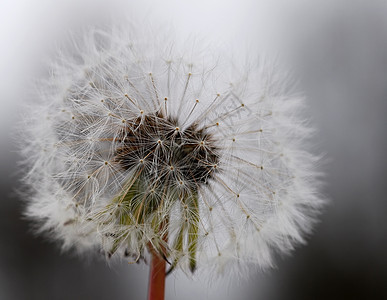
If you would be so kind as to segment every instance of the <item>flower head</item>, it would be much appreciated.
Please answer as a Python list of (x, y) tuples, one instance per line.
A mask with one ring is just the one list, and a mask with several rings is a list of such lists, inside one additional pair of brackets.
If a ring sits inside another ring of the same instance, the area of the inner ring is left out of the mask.
[(40, 223), (40, 230), (49, 232), (67, 248), (82, 250), (101, 249), (108, 257), (122, 255), (136, 261), (146, 255), (147, 251), (154, 251), (170, 263), (171, 267), (193, 272), (198, 268), (209, 266), (221, 271), (230, 263), (238, 261), (240, 265), (256, 264), (264, 268), (272, 263), (273, 254), (287, 252), (303, 240), (303, 235), (309, 231), (315, 214), (322, 202), (316, 191), (318, 180), (314, 168), (317, 158), (304, 149), (311, 130), (299, 116), (303, 101), (288, 90), (282, 74), (278, 74), (274, 64), (261, 62), (248, 68), (229, 63), (208, 50), (196, 51), (189, 48), (188, 55), (176, 43), (147, 34), (137, 34), (133, 28), (124, 30), (89, 29), (67, 54), (63, 54), (51, 64), (52, 75), (40, 85), (40, 104), (32, 107), (25, 131), (27, 144), (23, 149), (28, 167), (27, 181), (35, 191), (28, 201), (27, 215)]

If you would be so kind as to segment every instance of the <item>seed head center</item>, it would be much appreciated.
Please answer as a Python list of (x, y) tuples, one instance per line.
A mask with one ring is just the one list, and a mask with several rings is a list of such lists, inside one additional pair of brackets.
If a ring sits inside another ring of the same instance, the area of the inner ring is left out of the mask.
[(161, 186), (169, 188), (176, 186), (176, 182), (185, 182), (184, 186), (188, 186), (192, 191), (196, 191), (201, 185), (206, 183), (213, 177), (213, 173), (217, 171), (216, 166), (219, 160), (219, 148), (215, 139), (205, 128), (200, 129), (195, 123), (185, 128), (179, 126), (177, 119), (170, 117), (166, 117), (159, 113), (147, 114), (132, 120), (127, 120), (127, 126), (123, 131), (119, 145), (116, 151), (115, 159), (124, 170), (136, 170), (139, 166), (143, 167), (146, 162), (146, 166), (142, 171), (140, 177), (147, 185), (154, 186)]

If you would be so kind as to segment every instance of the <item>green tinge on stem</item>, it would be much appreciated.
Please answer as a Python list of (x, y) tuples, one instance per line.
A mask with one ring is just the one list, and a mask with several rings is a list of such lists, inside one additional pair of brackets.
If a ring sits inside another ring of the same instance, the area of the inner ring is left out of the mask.
[[(189, 210), (187, 220), (182, 222), (177, 235), (176, 236), (172, 246), (177, 253), (181, 253), (181, 255), (175, 258), (170, 268), (167, 273), (168, 275), (174, 270), (178, 263), (181, 258), (182, 253), (184, 253), (184, 246), (186, 242), (188, 248), (189, 262), (189, 267), (192, 274), (196, 269), (196, 256), (198, 239), (199, 223), (199, 217), (198, 198), (197, 194), (195, 194), (185, 201)], [(188, 237), (185, 239), (186, 235)]]
[[(164, 222), (163, 218), (157, 211), (159, 204), (154, 196), (149, 195), (140, 197), (138, 192), (142, 190), (141, 179), (137, 179), (130, 187), (121, 194), (114, 198), (111, 205), (119, 205), (123, 208), (117, 212), (118, 221), (122, 225), (131, 225), (144, 224), (151, 217), (151, 226), (155, 232), (161, 234), (159, 238), (152, 241), (154, 249), (159, 254), (166, 260), (170, 254), (165, 252), (166, 248), (160, 245), (164, 243), (164, 235), (167, 235), (168, 228), (160, 229), (160, 225)], [(172, 262), (167, 274), (171, 273), (175, 268), (180, 260), (184, 252), (187, 250), (189, 258), (189, 268), (192, 273), (196, 270), (196, 258), (198, 242), (199, 224), (200, 219), (199, 212), (198, 193), (193, 193), (176, 201), (181, 201), (185, 204), (187, 211), (181, 211), (182, 214), (181, 219), (183, 220), (171, 246), (170, 251), (175, 251), (178, 255)], [(112, 249), (109, 251), (109, 255), (113, 255), (124, 241), (127, 235), (123, 232), (114, 240)], [(176, 199), (178, 199), (178, 193), (176, 193)], [(141, 239), (142, 235), (137, 238)]]
[(196, 268), (196, 255), (198, 239), (199, 221), (199, 215), (198, 200), (197, 193), (192, 199), (192, 201), (190, 207), (190, 212), (192, 216), (192, 220), (189, 224), (188, 233), (188, 244), (189, 262), (190, 270), (193, 274)]
[[(183, 222), (175, 239), (172, 248), (177, 251), (175, 252), (182, 253), (183, 251), (184, 236), (185, 228), (185, 223)], [(170, 268), (167, 273), (167, 275), (171, 273), (175, 268), (180, 258), (181, 257), (176, 257), (178, 258), (175, 258)]]

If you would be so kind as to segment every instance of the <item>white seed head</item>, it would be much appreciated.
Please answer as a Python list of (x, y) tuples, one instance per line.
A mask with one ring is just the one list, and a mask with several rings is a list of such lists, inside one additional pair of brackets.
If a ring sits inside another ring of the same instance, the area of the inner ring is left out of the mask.
[(264, 268), (272, 264), (273, 254), (287, 252), (303, 240), (304, 233), (309, 232), (315, 215), (322, 202), (317, 192), (318, 174), (314, 169), (318, 159), (306, 151), (311, 129), (298, 115), (303, 106), (303, 100), (288, 91), (282, 75), (275, 72), (276, 66), (268, 62), (252, 63), (248, 69), (218, 57), (211, 52), (180, 48), (177, 42), (137, 32), (133, 27), (112, 30), (90, 29), (73, 46), (72, 51), (65, 52), (51, 64), (52, 76), (40, 85), (40, 104), (33, 107), (23, 130), (25, 134), (23, 149), (28, 167), (26, 181), (35, 191), (28, 201), (27, 215), (39, 222), (42, 231), (48, 231), (66, 247), (80, 250), (101, 249), (109, 256), (125, 255), (139, 260), (150, 246), (171, 263), (171, 267), (188, 271), (207, 269), (229, 272), (229, 266), (246, 266), (252, 263)]

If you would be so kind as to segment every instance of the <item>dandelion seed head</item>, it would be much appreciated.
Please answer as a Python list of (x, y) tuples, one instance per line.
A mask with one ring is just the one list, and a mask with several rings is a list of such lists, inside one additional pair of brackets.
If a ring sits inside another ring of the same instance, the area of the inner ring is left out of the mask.
[(287, 253), (304, 240), (305, 234), (309, 232), (319, 209), (324, 202), (318, 193), (319, 177), (316, 167), (319, 159), (307, 151), (308, 139), (313, 131), (300, 115), (304, 100), (286, 88), (286, 76), (278, 71), (275, 63), (263, 61), (246, 66), (235, 64), (206, 50), (187, 49), (170, 38), (156, 37), (133, 27), (107, 29), (87, 29), (78, 40), (74, 38), (71, 51), (63, 51), (50, 65), (52, 76), (38, 85), (40, 103), (31, 108), (25, 132), (28, 137), (23, 147), (27, 172), (25, 180), (35, 192), (28, 198), (27, 215), (38, 222), (40, 231), (50, 233), (52, 237), (62, 242), (63, 247), (84, 251), (101, 250), (107, 257), (120, 256), (137, 261), (145, 257), (150, 247), (171, 263), (171, 270), (180, 269), (187, 273), (208, 269), (214, 272), (228, 272), (230, 266), (243, 268), (252, 264), (264, 268), (272, 265), (274, 253)]

